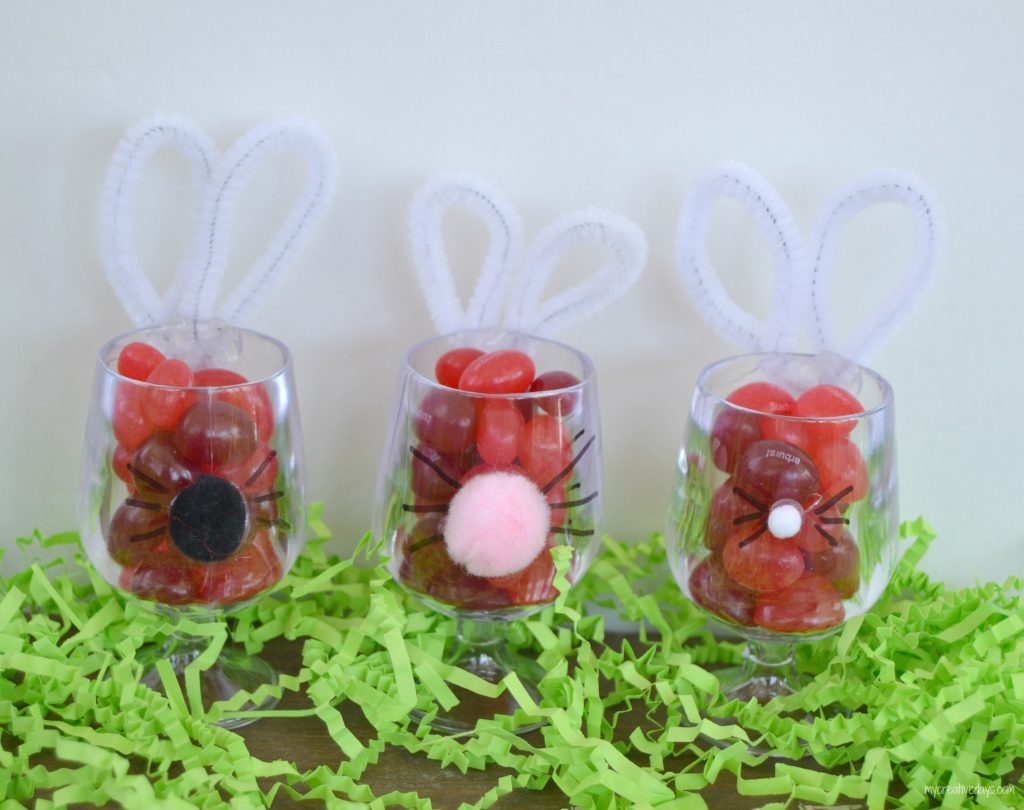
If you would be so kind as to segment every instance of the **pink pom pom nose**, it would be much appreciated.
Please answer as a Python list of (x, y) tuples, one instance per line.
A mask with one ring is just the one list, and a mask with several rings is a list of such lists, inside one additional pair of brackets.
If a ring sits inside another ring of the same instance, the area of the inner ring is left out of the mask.
[(450, 557), (474, 575), (485, 577), (503, 576), (521, 571), (535, 559), (545, 546), (550, 527), (550, 508), (542, 492), (532, 481), (524, 476), (505, 472), (482, 473), (465, 482), (450, 503), (444, 529), (444, 538)]

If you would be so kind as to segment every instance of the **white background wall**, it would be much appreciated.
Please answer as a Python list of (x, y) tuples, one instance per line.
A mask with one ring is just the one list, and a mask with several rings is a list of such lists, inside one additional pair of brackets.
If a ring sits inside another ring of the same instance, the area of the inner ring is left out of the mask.
[[(634, 217), (651, 239), (651, 259), (639, 286), (600, 316), (561, 335), (592, 354), (601, 377), (609, 531), (633, 539), (662, 528), (690, 394), (700, 367), (734, 350), (709, 332), (686, 299), (673, 265), (672, 244), (680, 207), (693, 180), (714, 160), (733, 157), (758, 168), (781, 189), (804, 228), (828, 193), (870, 171), (899, 165), (926, 177), (945, 203), (950, 230), (946, 258), (923, 306), (873, 361), (897, 389), (903, 516), (927, 515), (941, 534), (924, 568), (956, 585), (1024, 573), (1024, 522), (1022, 518), (1024, 283), (1021, 262), (1024, 5), (1014, 2), (546, 2), (57, 2), (1, 0), (0, 13), (0, 223), (4, 397), (0, 401), (0, 543), (37, 528), (49, 533), (73, 528), (79, 458), (95, 351), (106, 338), (131, 326), (105, 279), (97, 242), (98, 194), (108, 160), (124, 128), (157, 108), (199, 121), (223, 148), (262, 117), (297, 112), (319, 123), (337, 147), (343, 173), (339, 194), (283, 287), (253, 325), (289, 342), (296, 358), (313, 496), (324, 500), (342, 552), (368, 527), (378, 460), (401, 353), (433, 329), (414, 281), (404, 234), (405, 209), (413, 189), (440, 169), (471, 169), (503, 186), (520, 207), (531, 233), (565, 209), (594, 203)], [(843, 321), (851, 329), (912, 254), (908, 220), (894, 209), (863, 216), (841, 243)], [(167, 280), (189, 224), (183, 162), (160, 159), (144, 183), (137, 234), (142, 256), (158, 279)], [(762, 311), (768, 299), (767, 257), (751, 224), (726, 207), (713, 228), (712, 252), (738, 299)], [(261, 249), (260, 236), (286, 208), (297, 185), (283, 160), (253, 184), (240, 213), (233, 263), (236, 278)], [(481, 235), (462, 227), (462, 280), (483, 250)], [(13, 549), (4, 568), (21, 564)], [(586, 255), (567, 274), (581, 273)]]

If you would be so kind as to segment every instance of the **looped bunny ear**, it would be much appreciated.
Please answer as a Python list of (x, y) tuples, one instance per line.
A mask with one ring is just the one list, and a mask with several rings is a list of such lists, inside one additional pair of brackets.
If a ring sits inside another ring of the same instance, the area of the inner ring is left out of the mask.
[[(216, 151), (213, 142), (192, 123), (180, 117), (159, 113), (136, 123), (126, 132), (116, 150), (104, 182), (101, 205), (101, 251), (108, 279), (129, 315), (139, 327), (165, 321), (178, 293), (173, 283), (164, 296), (158, 294), (151, 281), (142, 270), (134, 244), (132, 214), (139, 181), (152, 158), (163, 146), (175, 147), (189, 159), (197, 203), (195, 207), (198, 216), (200, 198), (216, 160)], [(191, 246), (183, 257), (175, 278), (180, 278), (194, 258)]]
[[(678, 266), (691, 299), (706, 322), (720, 336), (751, 351), (786, 351), (795, 348), (802, 308), (799, 304), (798, 274), (802, 264), (802, 244), (791, 213), (781, 197), (763, 176), (742, 164), (727, 162), (719, 165), (694, 187), (684, 206), (679, 223), (676, 246)], [(772, 306), (767, 318), (759, 320), (736, 303), (722, 285), (707, 253), (707, 233), (714, 201), (719, 195), (735, 199), (750, 213), (772, 251), (775, 280)]]
[(310, 124), (298, 119), (264, 122), (239, 139), (216, 166), (209, 183), (198, 233), (197, 258), (181, 283), (181, 296), (177, 309), (180, 316), (195, 323), (211, 319), (226, 264), (230, 239), (230, 228), (241, 189), (261, 165), (274, 155), (285, 152), (296, 152), (305, 163), (306, 183), (301, 194), (267, 248), (229, 296), (218, 313), (219, 318), (230, 323), (241, 323), (261, 304), (280, 280), (309, 226), (322, 214), (334, 192), (338, 170), (333, 152), (325, 136)]
[[(848, 357), (862, 362), (870, 358), (907, 317), (921, 298), (934, 271), (943, 239), (942, 218), (935, 198), (918, 178), (903, 172), (889, 171), (872, 175), (843, 191), (823, 207), (811, 244), (815, 252), (809, 256), (808, 282), (812, 340), (817, 351), (833, 349)], [(842, 349), (838, 348), (833, 320), (826, 311), (826, 302), (830, 301), (836, 244), (841, 230), (853, 216), (871, 206), (883, 203), (903, 203), (916, 219), (916, 248), (910, 270), (896, 291), (884, 300), (876, 315), (868, 320), (859, 333)]]
[[(417, 192), (411, 204), (408, 223), (414, 264), (420, 285), (436, 329), (441, 335), (497, 325), (511, 277), (523, 243), (523, 225), (516, 208), (501, 190), (475, 175), (464, 173), (451, 173), (436, 176)], [(445, 212), (451, 207), (461, 207), (478, 216), (486, 226), (491, 241), (467, 310), (463, 310), (444, 243), (442, 222)]]
[[(647, 243), (643, 233), (633, 222), (618, 214), (597, 209), (582, 209), (564, 214), (540, 232), (528, 249), (523, 260), (523, 269), (511, 294), (506, 324), (511, 329), (525, 333), (546, 336), (602, 308), (626, 291), (638, 278), (647, 258)], [(584, 281), (542, 302), (540, 297), (555, 268), (573, 247), (587, 243), (600, 245), (608, 249), (609, 257), (595, 273)]]

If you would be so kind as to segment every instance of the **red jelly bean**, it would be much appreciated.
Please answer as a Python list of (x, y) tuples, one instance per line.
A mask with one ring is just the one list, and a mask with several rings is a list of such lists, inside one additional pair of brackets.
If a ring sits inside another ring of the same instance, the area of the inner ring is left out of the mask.
[(234, 483), (246, 494), (265, 494), (273, 491), (277, 480), (279, 467), (276, 452), (266, 445), (259, 445), (249, 456), (234, 464), (220, 467), (217, 471), (218, 475)]
[(155, 368), (166, 360), (165, 356), (153, 346), (142, 342), (132, 342), (123, 347), (118, 357), (117, 364), (117, 373), (125, 377), (139, 381), (146, 381)]
[(535, 367), (531, 358), (522, 352), (515, 350), (498, 350), (479, 357), (468, 365), (460, 377), (458, 385), (459, 389), (469, 392), (491, 394), (513, 394), (527, 392), (534, 380)]
[(800, 579), (785, 589), (760, 596), (754, 612), (754, 620), (757, 625), (776, 632), (791, 633), (818, 631), (840, 624), (845, 617), (844, 608), (837, 592), (824, 576), (811, 576)]
[(765, 382), (755, 382), (740, 387), (727, 397), (727, 401), (741, 407), (771, 415), (791, 415), (795, 412), (796, 401), (788, 392), (776, 385)]
[(822, 496), (827, 500), (848, 488), (852, 490), (843, 497), (844, 501), (855, 502), (866, 496), (868, 488), (868, 471), (863, 457), (857, 446), (848, 440), (841, 440), (818, 448), (814, 456), (815, 462), (820, 475)]
[(145, 441), (153, 431), (154, 427), (143, 411), (144, 391), (137, 386), (129, 384), (120, 384), (115, 395), (112, 417), (112, 429), (115, 437), (126, 450), (133, 451)]
[(527, 476), (525, 469), (517, 463), (505, 467), (498, 467), (484, 463), (479, 463), (468, 470), (462, 477), (460, 483), (464, 484), (478, 475), (493, 472), (504, 472)]
[(545, 414), (538, 414), (528, 422), (523, 430), (519, 445), (519, 458), (529, 477), (540, 487), (545, 487), (559, 476), (568, 466), (572, 459), (571, 440), (565, 431), (564, 425), (557, 417)]
[(450, 454), (461, 453), (474, 443), (476, 431), (477, 409), (472, 398), (463, 395), (457, 392), (444, 389), (433, 389), (427, 393), (413, 415), (413, 430), (420, 440), (443, 453)]
[(173, 428), (195, 401), (194, 391), (177, 389), (187, 389), (194, 385), (194, 378), (188, 365), (181, 360), (171, 359), (165, 361), (155, 368), (146, 381), (153, 386), (161, 386), (161, 388), (148, 388), (143, 399), (143, 411), (151, 423), (158, 427)]
[(124, 569), (121, 579), (122, 587), (140, 598), (172, 605), (196, 603), (201, 574), (198, 566), (175, 553), (169, 552), (164, 554), (148, 559), (137, 567)]
[(501, 468), (511, 464), (518, 456), (520, 439), (525, 425), (525, 420), (516, 406), (508, 400), (494, 400), (483, 403), (476, 431), (476, 447), (483, 462)]
[(229, 403), (250, 413), (256, 424), (260, 442), (268, 442), (273, 432), (273, 410), (268, 392), (263, 385), (250, 383), (243, 375), (228, 369), (211, 368), (196, 370), (194, 377), (196, 387), (215, 387), (223, 389), (212, 393), (216, 399)]
[(745, 529), (734, 534), (726, 544), (723, 554), (723, 564), (725, 571), (734, 582), (752, 591), (775, 591), (785, 588), (800, 578), (804, 572), (804, 558), (798, 546), (790, 540), (778, 540), (766, 532), (755, 539), (750, 539), (756, 530)]
[(858, 548), (848, 532), (835, 531), (835, 527), (830, 527), (830, 533), (833, 539), (824, 543), (812, 552), (805, 550), (806, 571), (810, 574), (824, 576), (829, 580), (841, 598), (848, 599), (855, 595), (860, 585), (860, 557)]
[(806, 555), (826, 551), (830, 545), (829, 539), (846, 530), (839, 510), (834, 506), (820, 515), (815, 511), (809, 511), (804, 514), (803, 523), (799, 532), (792, 538)]
[(812, 432), (808, 429), (808, 425), (797, 420), (768, 417), (762, 417), (761, 422), (762, 435), (764, 439), (782, 442), (797, 447), (810, 455), (813, 451)]
[[(530, 392), (553, 391), (572, 388), (580, 384), (580, 380), (574, 375), (565, 371), (550, 371), (537, 376), (529, 388)], [(563, 393), (536, 399), (537, 404), (548, 413), (557, 416), (566, 416), (574, 411), (579, 400), (579, 393), (575, 391), (567, 391)]]
[[(829, 418), (862, 413), (864, 409), (861, 403), (851, 394), (845, 390), (836, 386), (823, 384), (812, 387), (799, 396), (796, 402), (795, 415), (808, 418)], [(810, 433), (812, 441), (821, 444), (837, 441), (847, 436), (856, 426), (856, 420), (841, 420), (833, 422), (806, 423), (806, 430)]]
[(478, 358), (484, 356), (485, 352), (478, 349), (466, 347), (450, 350), (442, 355), (435, 364), (435, 375), (438, 382), (442, 385), (452, 388), (458, 388), (461, 376), (467, 367)]
[(753, 614), (756, 603), (754, 594), (732, 582), (711, 558), (706, 558), (696, 565), (690, 573), (689, 582), (689, 592), (695, 602), (717, 616), (725, 618), (743, 625), (753, 625)]
[(206, 604), (233, 604), (253, 597), (276, 584), (283, 575), (283, 567), (272, 542), (266, 532), (260, 532), (252, 542), (244, 546), (230, 559), (203, 565), (201, 571), (202, 576), (197, 592), (197, 600)]
[(519, 572), (499, 577), (488, 577), (490, 584), (505, 590), (511, 605), (519, 605), (542, 604), (553, 600), (559, 595), (553, 584), (555, 570), (549, 547), (545, 547), (529, 566)]

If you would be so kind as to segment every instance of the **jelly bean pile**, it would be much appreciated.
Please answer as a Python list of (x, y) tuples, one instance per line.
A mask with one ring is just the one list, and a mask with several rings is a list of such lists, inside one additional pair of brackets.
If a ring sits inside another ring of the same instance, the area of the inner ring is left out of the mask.
[[(740, 386), (726, 400), (738, 408), (724, 408), (715, 420), (711, 437), (711, 458), (715, 466), (730, 477), (713, 493), (703, 539), (709, 553), (691, 569), (688, 589), (695, 600), (712, 613), (736, 623), (786, 633), (819, 631), (840, 624), (846, 616), (842, 600), (855, 596), (860, 584), (860, 554), (845, 517), (850, 505), (867, 495), (868, 477), (864, 457), (849, 437), (857, 421), (833, 418), (864, 412), (860, 402), (850, 393), (834, 385), (815, 385), (796, 398), (780, 387), (763, 381)], [(801, 514), (799, 527), (791, 537), (777, 538), (769, 528), (768, 517), (774, 504), (791, 503)], [(818, 418), (830, 421), (808, 422), (784, 417)]]
[[(441, 387), (431, 388), (413, 410), (411, 432), (417, 443), (411, 447), (409, 486), (414, 503), (404, 505), (406, 511), (419, 516), (411, 526), (399, 528), (396, 544), (397, 578), (407, 587), (458, 609), (484, 611), (551, 602), (556, 596), (552, 560), (547, 547), (524, 569), (502, 576), (485, 577), (473, 575), (451, 558), (444, 542), (444, 510), (464, 483), (483, 473), (501, 471), (528, 477), (543, 493), (552, 511), (548, 547), (553, 546), (568, 520), (574, 440), (564, 420), (576, 410), (580, 394), (572, 389), (581, 381), (566, 371), (551, 371), (537, 375), (533, 359), (521, 351), (506, 349), (486, 353), (474, 348), (457, 348), (444, 353), (435, 364), (435, 377)], [(548, 397), (515, 398), (525, 392), (557, 392)], [(466, 394), (509, 395), (480, 397)]]
[(129, 494), (111, 518), (105, 532), (109, 556), (122, 567), (118, 585), (140, 597), (170, 605), (235, 603), (246, 599), (275, 584), (283, 574), (281, 560), (287, 525), (278, 516), (278, 501), (285, 494), (277, 489), (278, 463), (270, 444), (274, 429), (273, 411), (267, 390), (234, 371), (219, 368), (191, 369), (184, 361), (167, 358), (153, 346), (136, 341), (125, 346), (118, 356), (116, 370), (124, 380), (118, 383), (111, 422), (117, 444), (111, 459), (112, 470), (124, 483)]

